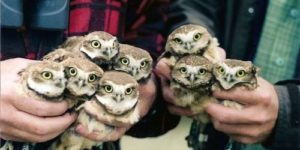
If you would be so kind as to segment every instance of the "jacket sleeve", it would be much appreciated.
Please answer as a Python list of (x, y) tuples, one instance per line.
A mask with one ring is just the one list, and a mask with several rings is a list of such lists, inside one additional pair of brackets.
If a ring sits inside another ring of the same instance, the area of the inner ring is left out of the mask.
[(279, 85), (275, 86), (279, 101), (279, 109), (278, 116), (275, 128), (274, 129), (273, 134), (264, 144), (264, 146), (273, 150), (280, 149), (300, 149), (300, 93), (300, 81), (298, 80), (296, 81), (286, 81), (278, 83)]
[(212, 1), (210, 0), (174, 0), (171, 4), (169, 9), (168, 16), (168, 25), (167, 23), (168, 29), (168, 34), (178, 27), (185, 24), (198, 24), (203, 26), (206, 27), (211, 34), (216, 36), (220, 30), (219, 23), (220, 25), (219, 13), (221, 10), (223, 3), (221, 0)]

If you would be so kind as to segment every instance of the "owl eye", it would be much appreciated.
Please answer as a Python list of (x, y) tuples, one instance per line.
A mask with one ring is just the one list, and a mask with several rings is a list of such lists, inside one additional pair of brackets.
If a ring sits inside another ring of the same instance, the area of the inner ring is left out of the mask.
[(206, 70), (204, 69), (200, 69), (199, 72), (200, 75), (204, 75), (206, 72)]
[(113, 90), (113, 89), (110, 85), (106, 85), (105, 84), (104, 89), (107, 93), (111, 93)]
[(129, 59), (128, 59), (124, 57), (125, 58), (121, 58), (120, 61), (122, 64), (127, 65), (129, 64)]
[(201, 37), (201, 33), (198, 33), (194, 35), (193, 40), (196, 41), (200, 39)]
[(236, 74), (237, 77), (242, 77), (246, 75), (244, 74), (246, 74), (244, 70), (239, 70)]
[(53, 75), (52, 73), (48, 71), (45, 71), (41, 73), (42, 77), (47, 80), (52, 79)]
[(219, 68), (218, 66), (218, 72), (223, 75), (224, 73), (225, 75), (225, 69), (224, 68), (220, 66)]
[(77, 70), (75, 68), (71, 67), (69, 70), (69, 74), (72, 76), (76, 76), (77, 74)]
[(88, 78), (88, 82), (94, 82), (97, 78), (98, 77), (94, 74), (90, 74)]
[(100, 48), (101, 47), (101, 43), (99, 41), (95, 40), (94, 39), (91, 43), (91, 46), (94, 48)]
[(113, 41), (113, 49), (116, 49), (117, 45), (118, 45), (116, 40), (114, 43)]
[(175, 43), (180, 44), (182, 44), (183, 43), (181, 39), (177, 38), (174, 39)]
[(140, 66), (143, 68), (146, 67), (147, 63), (147, 61), (142, 61)]
[(129, 95), (133, 92), (133, 88), (128, 88), (125, 90), (125, 94), (128, 95)]
[(187, 69), (185, 67), (181, 67), (183, 68), (180, 68), (180, 72), (183, 74), (187, 73)]

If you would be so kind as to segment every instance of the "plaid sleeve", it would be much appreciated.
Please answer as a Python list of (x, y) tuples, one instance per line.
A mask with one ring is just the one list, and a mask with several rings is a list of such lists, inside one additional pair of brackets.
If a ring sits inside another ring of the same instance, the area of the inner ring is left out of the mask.
[[(168, 4), (169, 4), (168, 0), (158, 0), (156, 1), (142, 0), (141, 3), (132, 2), (128, 2), (126, 18), (126, 22), (125, 37), (124, 42), (140, 47), (149, 51), (154, 60), (161, 54), (165, 41), (165, 39), (162, 33), (164, 32), (165, 24), (167, 19), (166, 14), (168, 8)], [(131, 8), (138, 8), (136, 9), (129, 9)]]

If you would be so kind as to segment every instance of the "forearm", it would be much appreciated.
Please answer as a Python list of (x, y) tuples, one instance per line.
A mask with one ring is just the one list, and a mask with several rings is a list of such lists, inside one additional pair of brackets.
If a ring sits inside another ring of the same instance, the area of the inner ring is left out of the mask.
[(299, 114), (300, 106), (300, 95), (299, 97), (300, 89), (300, 85), (292, 84), (287, 84), (287, 86), (275, 86), (279, 101), (279, 109), (278, 116), (275, 128), (273, 130), (273, 135), (269, 138), (265, 144), (266, 147), (273, 149), (296, 149), (300, 148), (300, 144), (299, 140), (300, 134), (300, 118)]
[(176, 28), (184, 24), (198, 24), (203, 26), (207, 28), (209, 32), (213, 35), (217, 35), (219, 31), (219, 23), (218, 12), (220, 11), (221, 5), (221, 1), (215, 1), (195, 0), (174, 0), (170, 6), (170, 8), (168, 14), (168, 27), (169, 33), (173, 31)]

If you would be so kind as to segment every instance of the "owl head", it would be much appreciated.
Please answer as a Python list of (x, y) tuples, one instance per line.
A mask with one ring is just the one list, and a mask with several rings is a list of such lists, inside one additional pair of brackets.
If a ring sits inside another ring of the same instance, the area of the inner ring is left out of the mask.
[(185, 25), (181, 26), (173, 31), (168, 37), (166, 44), (165, 50), (170, 52), (173, 53), (182, 55), (185, 54), (202, 54), (205, 50), (208, 47), (213, 43), (217, 45), (218, 47), (218, 43), (215, 38), (213, 38), (205, 28), (199, 25), (187, 24), (189, 25)]
[(139, 93), (138, 88), (138, 84), (134, 78), (128, 74), (123, 72), (111, 71), (109, 71), (104, 73), (103, 77), (100, 79), (99, 84), (100, 85), (99, 89), (96, 94), (96, 99), (104, 108), (108, 113), (116, 115), (121, 115), (126, 113), (133, 109), (136, 105), (138, 101)]
[(94, 95), (98, 87), (98, 83), (103, 74), (103, 70), (95, 64), (86, 59), (76, 58), (70, 58), (62, 62), (63, 65), (65, 69), (65, 72), (67, 80), (67, 85), (66, 87), (70, 94), (76, 96), (86, 96), (90, 97), (90, 96)]
[(102, 64), (103, 63), (109, 61), (115, 57), (116, 57), (119, 51), (119, 43), (116, 37), (106, 32), (100, 31), (95, 31), (97, 32), (92, 32), (85, 36), (79, 49), (82, 52), (89, 58), (94, 62)]
[(250, 61), (245, 61), (230, 59), (226, 59), (224, 62), (216, 63), (213, 69), (213, 74), (215, 77), (217, 81), (221, 86), (223, 89), (227, 90), (232, 88), (236, 86), (245, 86), (249, 88), (249, 89), (253, 89), (257, 87), (257, 78), (258, 68), (253, 65)]
[(180, 85), (185, 88), (191, 89), (202, 88), (210, 87), (211, 86), (213, 77), (212, 72), (213, 64), (205, 58), (201, 56), (193, 55), (188, 55), (183, 57), (175, 64), (175, 65), (171, 73), (172, 81)]
[(55, 99), (62, 96), (64, 92), (66, 85), (66, 80), (63, 67), (61, 64), (54, 62), (46, 61), (42, 61), (28, 66), (26, 69), (19, 73), (20, 76), (21, 74), (21, 81), (23, 85), (27, 86), (28, 89), (45, 98), (51, 100), (51, 99)]
[(125, 44), (120, 44), (120, 52), (115, 62), (114, 67), (113, 65), (114, 70), (123, 71), (127, 72), (128, 73), (134, 77), (137, 81), (139, 81), (143, 79), (147, 79), (150, 75), (152, 68), (152, 63), (153, 61), (149, 53), (146, 51), (140, 48)]

